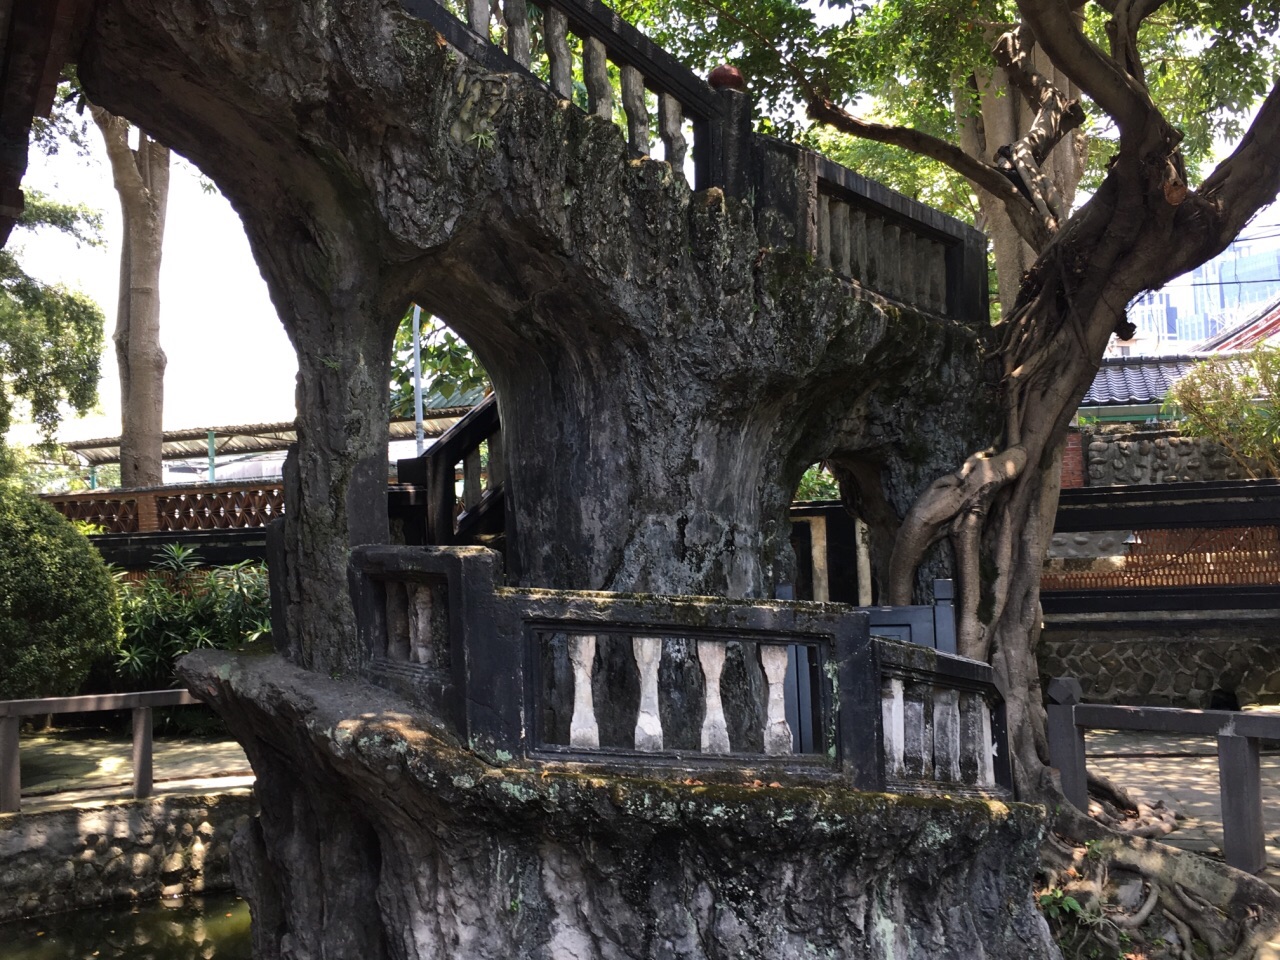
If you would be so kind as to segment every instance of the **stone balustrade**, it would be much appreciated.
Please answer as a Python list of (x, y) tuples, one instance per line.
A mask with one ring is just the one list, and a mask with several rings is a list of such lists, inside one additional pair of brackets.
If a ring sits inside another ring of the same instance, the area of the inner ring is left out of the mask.
[(368, 679), (411, 698), (448, 722), (471, 749), (498, 762), (599, 764), (673, 772), (768, 771), (770, 776), (843, 781), (859, 789), (1009, 796), (1011, 791), (1002, 698), (988, 666), (916, 643), (872, 636), (874, 619), (884, 619), (888, 608), (860, 609), (839, 604), (620, 594), (500, 587), (497, 554), (477, 547), (369, 546), (356, 547), (351, 558), (358, 626)]
[(463, 0), (458, 9), (447, 5), (453, 0), (401, 0), (406, 11), (426, 21), (466, 57), (497, 73), (529, 73), (558, 96), (575, 102), (592, 115), (618, 124), (633, 155), (663, 160), (696, 191), (714, 187), (752, 205), (762, 245), (800, 250), (821, 266), (867, 290), (915, 309), (973, 324), (988, 325), (986, 239), (979, 231), (799, 146), (754, 133), (751, 97), (733, 85), (716, 90), (598, 0)]

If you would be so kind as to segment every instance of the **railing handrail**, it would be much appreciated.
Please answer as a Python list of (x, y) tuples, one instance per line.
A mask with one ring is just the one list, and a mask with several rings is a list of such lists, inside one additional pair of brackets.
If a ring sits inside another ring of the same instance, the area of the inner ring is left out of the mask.
[(189, 704), (200, 702), (185, 689), (160, 690), (114, 694), (8, 700), (0, 702), (0, 716), (19, 717), (53, 714), (67, 714)]
[(187, 705), (200, 703), (185, 688), (116, 694), (26, 699), (0, 701), (0, 813), (17, 813), (21, 811), (20, 740), (21, 717), (34, 715), (78, 713), (124, 709), (132, 709), (132, 796), (139, 799), (151, 796), (154, 783), (152, 709), (158, 706)]
[[(639, 764), (687, 766), (696, 756), (733, 753), (739, 763), (811, 771), (824, 767), (861, 789), (934, 790), (1012, 795), (1002, 692), (989, 665), (906, 641), (871, 636), (869, 611), (851, 605), (780, 599), (737, 599), (498, 586), (498, 553), (478, 547), (361, 545), (351, 552), (357, 627), (369, 677), (441, 712), (474, 751), (499, 760), (521, 754), (540, 761), (550, 755), (580, 763), (626, 755)], [(569, 664), (575, 690), (592, 690), (596, 644), (629, 639), (613, 648), (617, 661), (633, 658), (641, 693), (634, 750), (617, 745), (601, 754), (596, 710), (590, 697), (574, 694), (572, 719), (560, 688), (546, 701), (547, 666), (542, 656), (560, 642), (556, 671)], [(701, 754), (690, 753), (665, 740), (657, 704), (664, 643), (672, 639), (685, 643), (680, 656), (696, 656), (704, 684), (697, 694), (705, 698)], [(729, 739), (717, 690), (724, 667), (723, 648), (735, 642), (753, 648), (769, 690), (763, 755), (751, 739)], [(546, 738), (543, 720), (548, 703), (558, 709), (555, 739)], [(935, 737), (926, 715), (941, 709)]]
[[(557, 80), (556, 63), (569, 55), (563, 44), (564, 25), (584, 41), (584, 69), (591, 113), (613, 117), (612, 94), (593, 91), (592, 79), (609, 87), (603, 61), (610, 60), (622, 69), (622, 108), (627, 116), (627, 141), (637, 156), (649, 153), (649, 114), (644, 105), (644, 89), (659, 93), (659, 135), (668, 151), (676, 150), (673, 168), (680, 169), (685, 152), (682, 119), (692, 123), (693, 188), (717, 187), (756, 206), (758, 217), (765, 207), (777, 206), (764, 246), (791, 244), (817, 256), (818, 263), (890, 300), (974, 324), (987, 325), (986, 238), (971, 226), (889, 189), (803, 147), (752, 133), (750, 97), (733, 90), (717, 90), (598, 0), (536, 0), (549, 16), (556, 13), (561, 53), (548, 52), (552, 81), (549, 85), (529, 70), (529, 36), (524, 2), (518, 7), (524, 46), (517, 58), (515, 45), (509, 55), (489, 37), (489, 6), (468, 2), (467, 23), (435, 0), (400, 0), (406, 12), (429, 23), (462, 55), (487, 69), (530, 77), (560, 98), (570, 96), (567, 71)], [(864, 241), (860, 226), (849, 234), (847, 215), (851, 206), (871, 219), (893, 231), (881, 261), (876, 255), (863, 262)], [(761, 171), (780, 163), (793, 169), (768, 183), (758, 182)], [(836, 206), (836, 226), (831, 228), (828, 203)], [(668, 114), (666, 100), (679, 107), (674, 115)]]
[(1280, 716), (1267, 716), (1230, 711), (1156, 707), (1137, 707), (1082, 703), (1082, 687), (1073, 677), (1057, 677), (1046, 688), (1050, 764), (1059, 771), (1062, 794), (1081, 811), (1088, 811), (1088, 800), (1084, 734), (1087, 729), (1133, 730), (1154, 732), (1209, 735), (1217, 736), (1220, 798), (1223, 829), (1223, 854), (1227, 864), (1253, 874), (1265, 868), (1267, 860), (1261, 796), (1260, 739), (1280, 739)]
[(1280, 740), (1280, 715), (1269, 715), (1235, 711), (1163, 707), (1151, 707), (1080, 703), (1075, 705), (1074, 718), (1076, 726), (1088, 729), (1098, 729), (1205, 735), (1231, 735), (1267, 739)]
[(491, 394), (472, 409), (423, 452), (422, 456), (428, 462), (450, 461), (449, 466), (453, 466), (467, 454), (476, 448), (500, 427), (496, 394)]

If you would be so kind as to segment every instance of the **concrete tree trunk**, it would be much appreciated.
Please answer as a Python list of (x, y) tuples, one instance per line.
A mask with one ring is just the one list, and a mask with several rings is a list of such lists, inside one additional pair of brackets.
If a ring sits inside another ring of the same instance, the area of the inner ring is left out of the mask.
[(128, 489), (162, 484), (162, 453), (165, 355), (160, 345), (160, 310), (159, 281), (169, 185), (169, 149), (139, 130), (137, 149), (129, 147), (130, 122), (93, 105), (90, 111), (104, 139), (124, 222), (116, 327), (113, 335), (119, 372), (121, 396), (121, 484)]
[[(848, 287), (785, 251), (762, 257), (749, 210), (716, 190), (695, 196), (665, 163), (633, 163), (615, 126), (557, 102), (515, 76), (485, 74), (439, 45), (430, 29), (394, 4), (344, 4), (332, 24), (321, 4), (295, 3), (288, 13), (247, 3), (213, 10), (152, 0), (98, 9), (80, 71), (87, 89), (110, 107), (140, 119), (212, 176), (240, 214), (275, 304), (299, 355), (299, 447), (289, 469), (290, 649), (299, 662), (332, 672), (356, 665), (345, 595), (347, 549), (387, 537), (384, 498), (387, 359), (395, 326), (411, 298), (465, 335), (492, 375), (502, 404), (510, 501), (518, 533), (508, 562), (514, 581), (526, 585), (769, 596), (777, 578), (791, 578), (785, 509), (803, 468), (831, 450), (877, 444), (887, 459), (934, 444), (956, 456), (982, 432), (972, 411), (934, 433), (940, 414), (921, 403), (919, 420), (894, 428), (894, 442), (871, 437), (857, 410), (893, 411), (904, 380), (935, 375), (973, 378), (980, 331), (850, 296)], [(222, 45), (210, 45), (190, 23), (216, 20)], [(140, 66), (129, 54), (142, 36), (159, 54)], [(909, 471), (917, 489), (930, 478), (917, 453)], [(254, 37), (292, 36), (263, 48)], [(160, 107), (149, 94), (159, 87), (168, 92)]]

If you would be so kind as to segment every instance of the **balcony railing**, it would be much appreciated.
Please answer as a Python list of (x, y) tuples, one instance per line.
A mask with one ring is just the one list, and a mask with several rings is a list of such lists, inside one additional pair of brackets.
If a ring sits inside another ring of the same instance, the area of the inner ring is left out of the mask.
[[(586, 92), (580, 103), (589, 114), (620, 124), (633, 155), (661, 157), (697, 191), (714, 187), (752, 204), (763, 244), (801, 249), (820, 264), (866, 289), (918, 309), (972, 323), (987, 324), (986, 240), (980, 232), (799, 146), (753, 133), (750, 99), (736, 90), (716, 90), (598, 0), (400, 0), (409, 14), (424, 20), (465, 57), (496, 73), (530, 73), (559, 97), (575, 101), (575, 82)], [(686, 155), (691, 156), (692, 176), (686, 175)]]
[(508, 588), (497, 586), (498, 556), (485, 548), (361, 546), (351, 556), (358, 624), (368, 677), (438, 712), (471, 748), (497, 762), (570, 763), (699, 773), (766, 771), (771, 775), (843, 781), (859, 789), (1008, 796), (1011, 792), (1002, 698), (988, 665), (939, 652), (932, 647), (872, 636), (871, 613), (844, 605)]

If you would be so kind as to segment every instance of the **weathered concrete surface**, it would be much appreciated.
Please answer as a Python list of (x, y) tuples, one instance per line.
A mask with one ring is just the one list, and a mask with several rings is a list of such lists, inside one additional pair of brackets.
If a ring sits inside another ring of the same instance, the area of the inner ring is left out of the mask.
[(170, 796), (146, 800), (76, 806), (36, 813), (0, 815), (0, 922), (119, 901), (154, 899), (228, 888), (231, 884), (230, 846), (235, 833), (248, 823), (257, 806), (251, 790), (243, 789), (212, 796)]
[(874, 494), (898, 504), (990, 438), (978, 360), (983, 317), (960, 323), (889, 304), (816, 266), (804, 252), (771, 248), (747, 199), (714, 189), (693, 193), (670, 164), (632, 156), (620, 130), (516, 74), (492, 74), (467, 60), (394, 1), (122, 0), (97, 6), (79, 60), (81, 78), (93, 99), (170, 143), (212, 177), (239, 212), (277, 307), (299, 353), (299, 448), (287, 475), (290, 621), (294, 658), (321, 671), (357, 667), (345, 590), (348, 547), (386, 539), (386, 519), (373, 506), (384, 484), (387, 366), (392, 334), (410, 298), (446, 319), (477, 351), (498, 390), (513, 536), (508, 544), (511, 579), (524, 586), (770, 597), (773, 583), (790, 578), (786, 515), (795, 485), (806, 466), (828, 455), (868, 463)]
[(383, 690), (355, 683), (335, 683), (272, 658), (244, 658), (207, 650), (183, 660), (183, 677), (219, 708), (245, 745), (257, 771), (263, 814), (236, 839), (238, 882), (253, 908), (259, 960), (313, 957), (622, 960), (626, 958), (1003, 958), (1025, 960), (1057, 956), (1030, 894), (1044, 822), (1040, 807), (860, 794), (834, 788), (671, 782), (536, 770), (524, 766), (490, 767), (458, 748), (431, 721)]

